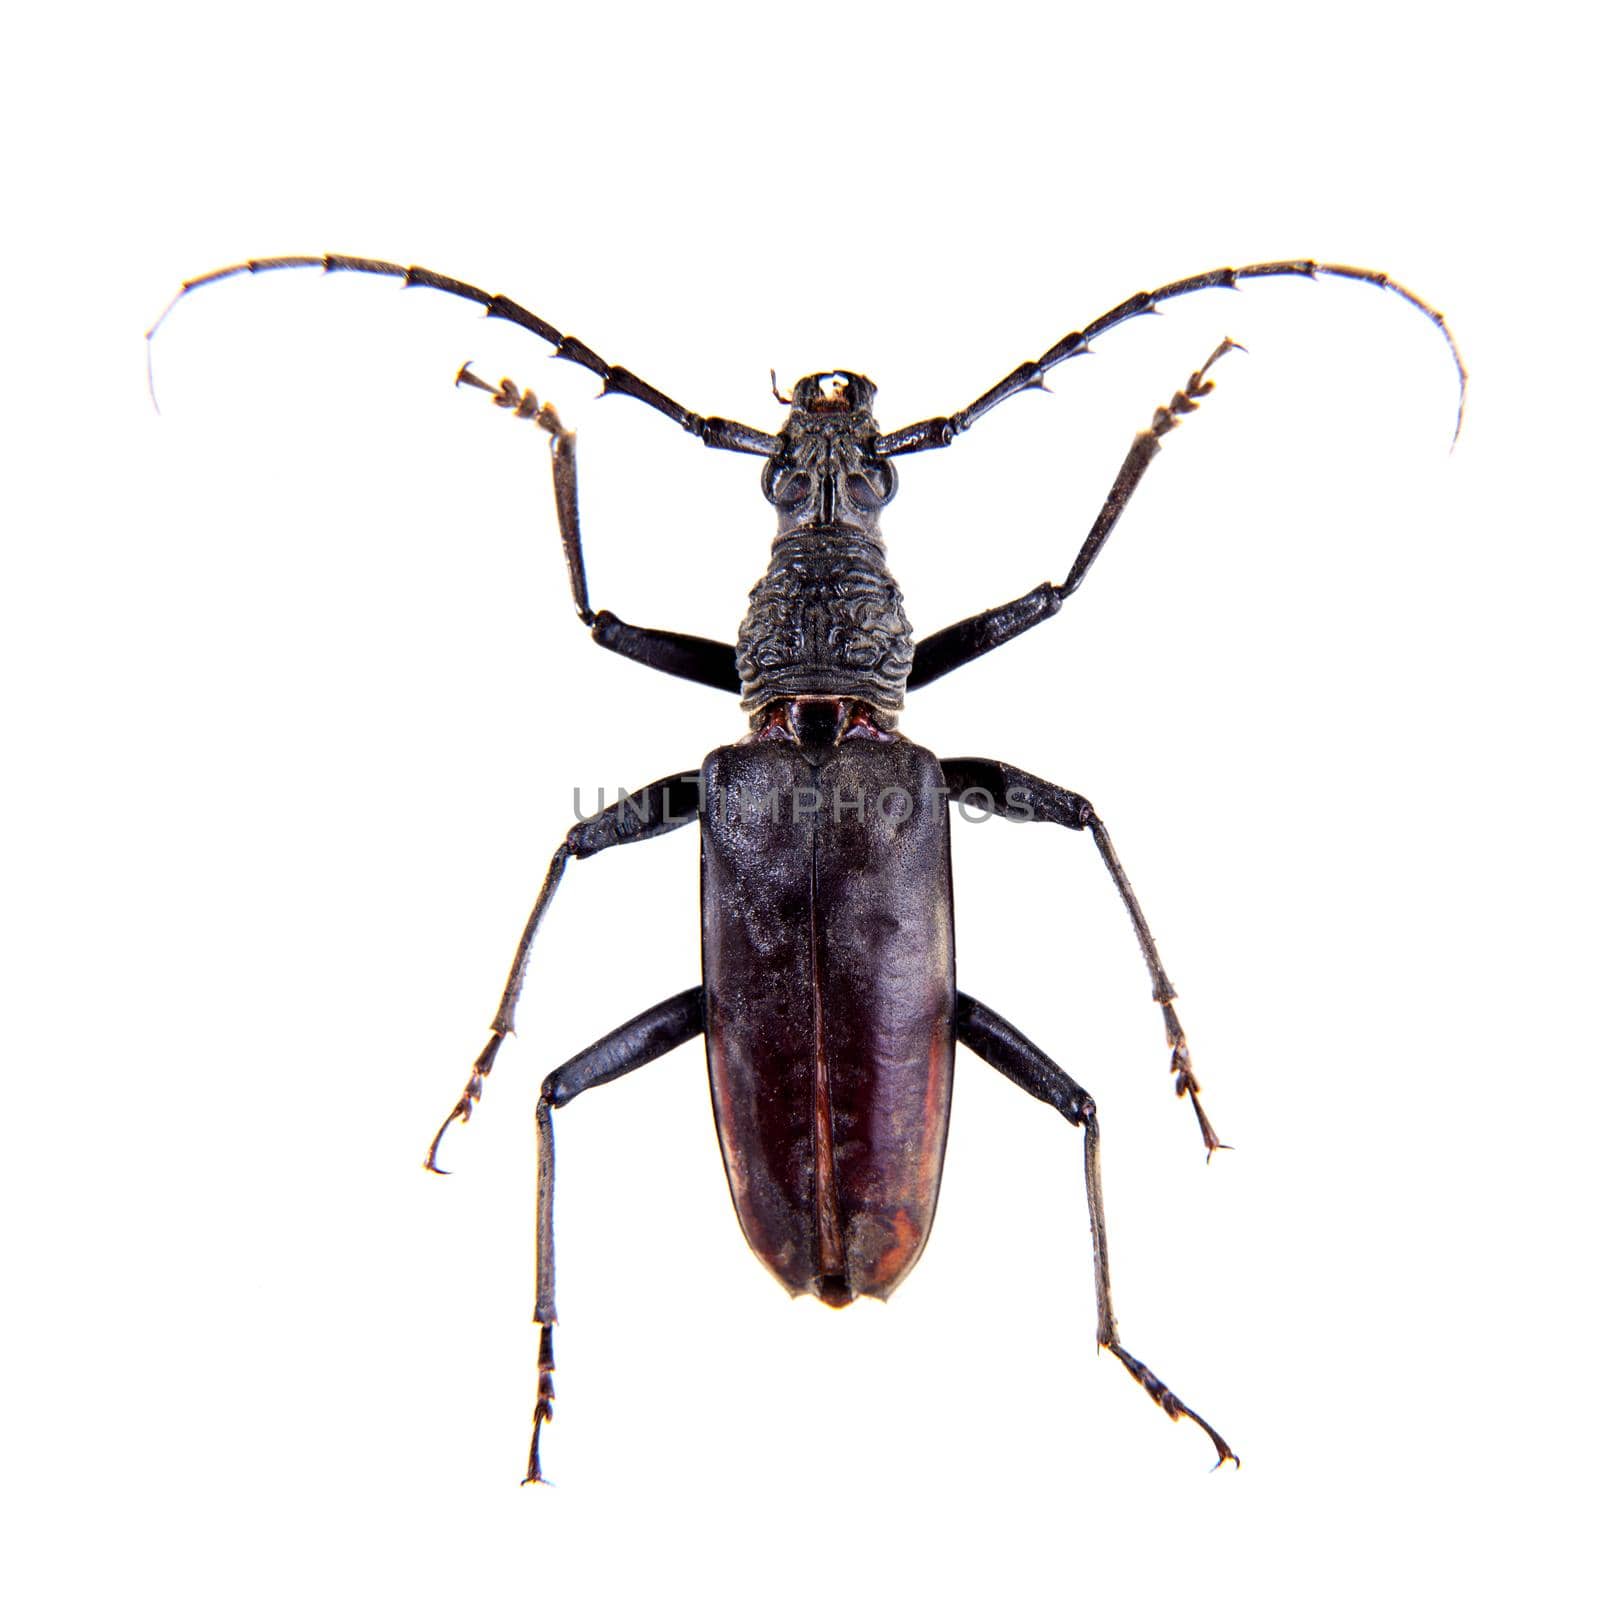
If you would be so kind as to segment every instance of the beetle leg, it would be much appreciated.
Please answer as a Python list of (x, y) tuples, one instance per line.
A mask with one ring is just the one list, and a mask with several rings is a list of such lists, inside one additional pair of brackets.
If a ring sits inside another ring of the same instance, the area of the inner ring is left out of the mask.
[(990, 409), (1026, 389), (1043, 387), (1044, 375), (1056, 365), (1087, 352), (1092, 342), (1117, 325), (1157, 311), (1161, 303), (1207, 289), (1239, 287), (1245, 280), (1269, 277), (1334, 277), (1363, 282), (1397, 295), (1428, 317), (1446, 340), (1458, 375), (1459, 394), (1456, 434), (1460, 432), (1467, 377), (1456, 343), (1443, 315), (1389, 275), (1366, 268), (1304, 260), (1291, 260), (1216, 269), (1134, 294), (1081, 329), (1066, 334), (1036, 360), (1024, 362), (968, 406), (951, 416), (933, 417), (881, 436), (877, 451), (884, 457), (948, 446)]
[(1104, 824), (1087, 801), (1083, 799), (1084, 820), (1131, 919), (1153, 986), (1152, 997), (1161, 1008), (1168, 1044), (1171, 1049), (1170, 1067), (1177, 1097), (1189, 1097), (1206, 1147), (1208, 1162), (1217, 1149), (1232, 1148), (1223, 1144), (1218, 1138), (1200, 1102), (1200, 1085), (1193, 1072), (1191, 1057), (1184, 1032), (1172, 1003), (1177, 994), (1163, 967), (1152, 934)]
[(1020, 598), (965, 619), (917, 643), (907, 688), (916, 689), (989, 652), (1053, 616), (1079, 586), (1116, 525), (1143, 476), (1161, 447), (1160, 441), (1215, 388), (1207, 374), (1212, 365), (1230, 350), (1244, 348), (1226, 338), (1167, 404), (1155, 410), (1151, 425), (1135, 437), (1099, 514), (1085, 540), (1064, 583), (1044, 583)]
[(611, 847), (656, 837), (695, 820), (699, 812), (699, 772), (683, 772), (652, 784), (637, 794), (625, 794), (616, 803), (573, 827), (553, 855), (544, 880), (519, 942), (491, 1028), (489, 1040), (474, 1062), (464, 1090), (435, 1135), (424, 1162), (426, 1169), (445, 1175), (435, 1164), (440, 1144), (451, 1122), (468, 1122), (504, 1039), (514, 1032), (515, 1011), (523, 986), (535, 937), (570, 859), (583, 859)]
[(533, 391), (520, 388), (507, 377), (496, 388), (470, 371), (470, 362), (459, 370), (456, 381), (493, 395), (493, 403), (535, 424), (549, 435), (558, 522), (575, 610), (596, 643), (614, 652), (668, 674), (738, 694), (742, 687), (736, 668), (734, 646), (698, 637), (630, 625), (606, 610), (595, 612), (589, 605), (578, 510), (575, 433), (565, 427), (552, 405), (540, 403)]
[(539, 1451), (542, 1425), (553, 1418), (553, 1325), (557, 1322), (553, 1217), (555, 1158), (552, 1112), (589, 1088), (612, 1081), (654, 1060), (704, 1032), (703, 989), (697, 985), (646, 1011), (571, 1058), (545, 1078), (535, 1112), (538, 1150), (536, 1238), (537, 1280), (534, 1320), (541, 1326), (537, 1394), (525, 1483), (542, 1481)]
[(1016, 821), (1042, 821), (1090, 832), (1130, 918), (1152, 982), (1152, 999), (1161, 1007), (1177, 1096), (1191, 1099), (1209, 1160), (1215, 1150), (1229, 1148), (1219, 1140), (1199, 1100), (1200, 1085), (1194, 1073), (1187, 1040), (1173, 1005), (1177, 994), (1162, 964), (1154, 938), (1103, 822), (1084, 797), (1006, 764), (985, 758), (952, 758), (941, 762), (946, 786), (952, 803), (971, 805)]
[(1238, 1458), (1219, 1433), (1120, 1343), (1112, 1307), (1099, 1151), (1100, 1136), (1094, 1100), (1085, 1090), (1009, 1022), (965, 993), (957, 996), (956, 1033), (962, 1043), (1028, 1093), (1061, 1113), (1070, 1123), (1084, 1130), (1085, 1175), (1096, 1286), (1098, 1346), (1110, 1350), (1169, 1417), (1187, 1416), (1207, 1434), (1218, 1453), (1218, 1464)]

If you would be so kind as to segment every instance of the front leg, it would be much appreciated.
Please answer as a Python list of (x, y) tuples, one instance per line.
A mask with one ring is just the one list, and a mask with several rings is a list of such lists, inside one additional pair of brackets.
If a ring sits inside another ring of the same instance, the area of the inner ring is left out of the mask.
[(733, 646), (694, 636), (630, 625), (607, 610), (591, 610), (581, 540), (578, 503), (575, 433), (565, 427), (554, 407), (506, 378), (495, 388), (463, 366), (455, 380), (491, 394), (495, 404), (535, 424), (549, 435), (558, 523), (574, 606), (578, 616), (597, 644), (627, 658), (666, 673), (734, 693), (742, 692)]
[(1054, 615), (1081, 584), (1116, 525), (1148, 467), (1162, 447), (1160, 441), (1215, 388), (1206, 373), (1230, 349), (1243, 348), (1227, 338), (1166, 405), (1156, 409), (1150, 427), (1136, 435), (1101, 510), (1083, 544), (1064, 583), (1045, 582), (1019, 598), (946, 627), (916, 644), (908, 688), (917, 689), (1001, 646)]
[(1189, 1048), (1173, 1004), (1177, 994), (1161, 962), (1154, 938), (1105, 826), (1089, 801), (1080, 795), (998, 761), (981, 758), (957, 758), (941, 761), (944, 779), (951, 801), (969, 804), (1011, 820), (1047, 822), (1090, 833), (1133, 925), (1151, 979), (1153, 1000), (1161, 1007), (1177, 1096), (1191, 1099), (1209, 1159), (1221, 1144), (1199, 1100), (1200, 1086), (1193, 1072)]

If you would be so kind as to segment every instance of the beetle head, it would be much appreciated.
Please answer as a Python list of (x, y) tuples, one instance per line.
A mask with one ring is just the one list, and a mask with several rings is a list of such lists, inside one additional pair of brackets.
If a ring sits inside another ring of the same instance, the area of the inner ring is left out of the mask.
[(780, 535), (802, 529), (849, 529), (877, 537), (878, 514), (896, 490), (894, 465), (876, 456), (877, 427), (872, 408), (876, 385), (860, 374), (837, 371), (806, 376), (795, 384), (778, 450), (768, 459), (762, 478), (763, 493), (778, 511)]

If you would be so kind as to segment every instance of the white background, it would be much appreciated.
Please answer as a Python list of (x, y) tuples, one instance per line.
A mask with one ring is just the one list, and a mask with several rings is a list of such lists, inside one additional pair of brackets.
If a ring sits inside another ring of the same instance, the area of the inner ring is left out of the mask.
[[(1472, 22), (1461, 7), (867, 7), (92, 7), (12, 25), (5, 53), (5, 898), (7, 1587), (16, 1594), (712, 1594), (1577, 1593), (1593, 1473), (1592, 498), (1592, 148), (1580, 13), (1534, 4)], [(519, 1034), (437, 1181), (419, 1157), (463, 1079), (575, 785), (641, 785), (740, 733), (732, 701), (596, 651), (570, 616), (540, 437), (449, 384), (464, 357), (547, 393), (578, 430), (592, 597), (630, 620), (730, 639), (771, 535), (755, 461), (707, 451), (445, 296), (305, 273), (211, 287), (178, 307), (155, 349), (163, 415), (147, 400), (142, 335), (180, 280), (244, 256), (329, 249), (415, 261), (509, 293), (694, 407), (777, 427), (766, 379), (849, 365), (876, 377), (885, 427), (950, 409), (1135, 289), (1225, 263), (1307, 254), (1385, 268), (1448, 311), (1474, 378), (1453, 455), (1454, 379), (1442, 339), (1398, 299), (1352, 283), (1283, 281), (1194, 297), (1116, 333), (941, 454), (907, 461), (885, 532), (920, 631), (1063, 576), (1134, 431), (1226, 333), (1250, 346), (1164, 451), (1085, 588), (1054, 623), (914, 700), (903, 727), (939, 752), (997, 755), (1088, 793), (1111, 825), (1172, 969), (1225, 1154), (1206, 1168), (1188, 1109), (1171, 1101), (1158, 1022), (1131, 935), (1086, 838), (995, 823), (956, 830), (961, 978), (1085, 1081), (1101, 1105), (1116, 1299), (1125, 1340), (1228, 1435), (1246, 1466), (1211, 1476), (1205, 1438), (1167, 1423), (1095, 1344), (1077, 1134), (963, 1056), (939, 1220), (924, 1261), (890, 1307), (790, 1304), (743, 1247), (727, 1200), (696, 1048), (561, 1113), (559, 1401), (544, 1490), (517, 1488), (532, 1390), (532, 1102), (544, 1071), (698, 974), (693, 832), (572, 868), (536, 952)]]

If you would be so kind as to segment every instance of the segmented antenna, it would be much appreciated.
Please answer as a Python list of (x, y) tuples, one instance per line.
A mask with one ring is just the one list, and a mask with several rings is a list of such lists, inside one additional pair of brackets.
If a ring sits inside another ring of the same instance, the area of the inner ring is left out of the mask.
[(930, 418), (879, 438), (878, 455), (889, 456), (947, 446), (981, 416), (1016, 393), (1042, 386), (1044, 375), (1058, 364), (1087, 352), (1092, 342), (1113, 328), (1136, 317), (1155, 313), (1162, 302), (1212, 288), (1238, 288), (1247, 279), (1286, 276), (1347, 278), (1393, 292), (1427, 316), (1446, 340), (1458, 377), (1458, 410), (1451, 445), (1458, 439), (1464, 414), (1467, 375), (1455, 339), (1443, 315), (1414, 292), (1383, 273), (1358, 267), (1305, 260), (1290, 260), (1223, 268), (1172, 282), (1151, 291), (1140, 291), (1084, 327), (1063, 336), (1036, 360), (1025, 362), (963, 410), (948, 416)]
[(154, 400), (153, 372), (148, 365), (148, 346), (177, 305), (194, 290), (240, 275), (292, 269), (320, 268), (326, 272), (351, 272), (402, 279), (404, 286), (436, 289), (483, 306), (488, 317), (511, 321), (552, 346), (555, 357), (576, 363), (601, 378), (602, 394), (623, 393), (656, 409), (709, 447), (767, 456), (777, 448), (777, 437), (738, 422), (696, 414), (621, 366), (612, 366), (576, 337), (564, 333), (513, 300), (428, 269), (373, 259), (330, 254), (321, 256), (289, 256), (251, 260), (225, 267), (185, 282), (147, 333), (147, 365)]
[[(1248, 279), (1272, 277), (1337, 277), (1365, 283), (1397, 295), (1431, 320), (1447, 343), (1458, 378), (1458, 410), (1451, 445), (1459, 438), (1464, 416), (1467, 375), (1456, 341), (1443, 314), (1414, 292), (1385, 273), (1354, 266), (1301, 259), (1219, 268), (1133, 295), (1077, 331), (1066, 334), (1035, 360), (1025, 362), (962, 410), (949, 416), (933, 417), (879, 437), (878, 455), (885, 457), (948, 446), (983, 415), (1018, 392), (1042, 386), (1045, 374), (1060, 363), (1087, 352), (1092, 342), (1121, 323), (1156, 312), (1163, 302), (1213, 288), (1237, 289)], [(694, 413), (623, 367), (610, 365), (589, 347), (510, 299), (428, 269), (369, 258), (329, 254), (256, 259), (228, 266), (185, 282), (145, 336), (151, 342), (179, 302), (196, 289), (243, 274), (312, 268), (398, 278), (408, 287), (428, 287), (483, 306), (487, 316), (515, 323), (551, 346), (557, 358), (574, 362), (601, 378), (602, 394), (625, 393), (662, 413), (709, 447), (766, 456), (778, 450), (778, 438), (743, 423)], [(146, 347), (152, 399), (156, 395)]]

